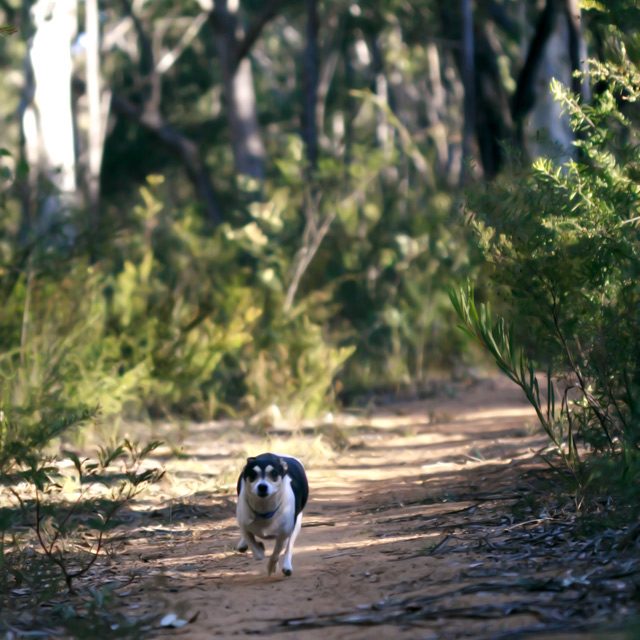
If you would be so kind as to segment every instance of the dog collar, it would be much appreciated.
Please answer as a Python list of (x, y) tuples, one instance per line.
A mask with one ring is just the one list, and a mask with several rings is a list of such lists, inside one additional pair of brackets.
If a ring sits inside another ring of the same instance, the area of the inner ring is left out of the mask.
[(260, 513), (256, 511), (252, 508), (253, 513), (257, 516), (264, 519), (269, 519), (275, 515), (281, 505), (278, 505), (273, 511), (265, 514), (264, 513)]

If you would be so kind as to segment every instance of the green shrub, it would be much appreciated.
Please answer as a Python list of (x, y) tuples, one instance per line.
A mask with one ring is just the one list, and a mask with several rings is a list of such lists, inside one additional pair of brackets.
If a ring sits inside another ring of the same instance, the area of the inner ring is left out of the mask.
[[(73, 593), (75, 580), (87, 573), (108, 543), (110, 532), (122, 523), (117, 517), (119, 511), (148, 485), (160, 479), (164, 473), (158, 468), (142, 469), (142, 463), (160, 443), (154, 442), (144, 447), (126, 440), (116, 447), (101, 447), (96, 460), (80, 459), (73, 451), (64, 451), (61, 456), (47, 456), (31, 441), (12, 440), (3, 445), (0, 462), (0, 477), (2, 508), (0, 519), (0, 595), (7, 596), (10, 590), (25, 583), (35, 599), (42, 600), (58, 593), (62, 585)], [(62, 461), (72, 462), (74, 475), (61, 475), (59, 468)], [(31, 562), (28, 549), (37, 560)], [(120, 466), (116, 473), (111, 466)]]
[[(211, 232), (190, 211), (171, 212), (161, 203), (162, 178), (152, 177), (141, 191), (143, 204), (136, 207), (131, 225), (113, 231), (111, 247), (98, 247), (98, 260), (92, 263), (81, 252), (53, 261), (46, 248), (36, 247), (14, 282), (8, 285), (0, 320), (0, 407), (10, 419), (20, 414), (22, 425), (39, 423), (43, 406), (55, 411), (99, 405), (104, 425), (125, 418), (176, 413), (202, 419), (244, 407), (253, 411), (277, 401), (297, 405), (302, 411), (317, 411), (326, 402), (334, 375), (349, 354), (348, 349), (331, 344), (315, 317), (327, 319), (321, 309), (327, 298), (310, 295), (297, 301), (290, 313), (283, 312), (285, 271), (290, 265), (280, 215), (298, 215), (284, 190), (275, 193), (271, 201), (254, 210), (255, 218), (237, 228), (226, 224)], [(13, 266), (5, 270), (6, 281), (15, 270)]]
[[(466, 330), (489, 350), (503, 370), (525, 390), (544, 426), (583, 490), (591, 486), (596, 492), (626, 488), (626, 499), (637, 501), (636, 491), (640, 441), (640, 147), (637, 141), (640, 71), (619, 43), (620, 59), (606, 64), (591, 62), (590, 72), (599, 90), (591, 104), (582, 104), (570, 92), (555, 83), (552, 89), (569, 113), (577, 138), (576, 160), (560, 167), (544, 157), (515, 176), (504, 176), (483, 192), (470, 195), (468, 203), (480, 243), (491, 267), (490, 280), (511, 311), (509, 323), (493, 320), (487, 306), (474, 307), (472, 288), (451, 296)], [(550, 386), (549, 404), (539, 391), (534, 369), (548, 367), (561, 393), (556, 399)], [(579, 454), (581, 442), (589, 456), (583, 460)], [(526, 347), (519, 354), (516, 343)]]

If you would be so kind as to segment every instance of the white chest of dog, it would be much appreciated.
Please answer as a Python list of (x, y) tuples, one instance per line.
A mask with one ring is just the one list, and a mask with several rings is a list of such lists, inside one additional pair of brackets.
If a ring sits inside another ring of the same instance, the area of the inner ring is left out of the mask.
[(255, 558), (259, 560), (264, 559), (264, 544), (255, 538), (275, 540), (274, 549), (267, 565), (268, 576), (274, 573), (281, 553), (285, 550), (282, 566), (283, 573), (288, 576), (292, 574), (292, 558), (294, 543), (300, 531), (302, 519), (302, 513), (308, 499), (309, 489), (306, 474), (302, 463), (295, 457), (266, 453), (259, 456), (248, 458), (237, 484), (238, 500), (236, 513), (238, 525), (242, 536), (237, 546), (238, 550), (243, 552), (250, 548)]

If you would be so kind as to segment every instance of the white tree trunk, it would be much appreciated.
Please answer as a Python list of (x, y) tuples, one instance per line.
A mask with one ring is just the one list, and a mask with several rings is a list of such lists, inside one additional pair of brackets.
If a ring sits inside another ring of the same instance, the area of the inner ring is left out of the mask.
[(236, 69), (225, 73), (225, 90), (227, 101), (232, 145), (234, 150), (236, 169), (238, 173), (260, 179), (264, 177), (265, 150), (257, 117), (257, 107), (251, 63), (248, 57), (244, 57), (239, 63)]
[(88, 171), (87, 188), (88, 202), (94, 223), (97, 220), (100, 200), (100, 174), (102, 161), (105, 124), (102, 111), (100, 65), (99, 22), (98, 0), (85, 0), (86, 62), (86, 79), (88, 110)]
[(45, 177), (51, 183), (54, 192), (45, 195), (38, 215), (40, 228), (45, 229), (76, 202), (76, 166), (71, 91), (71, 76), (72, 72), (71, 43), (77, 30), (77, 0), (37, 0), (30, 11), (35, 31), (29, 47), (29, 57), (33, 73), (34, 90), (32, 103), (25, 111), (23, 122), (27, 158), (33, 176)]
[(240, 58), (238, 52), (241, 40), (245, 35), (239, 20), (240, 0), (217, 0), (214, 6), (212, 26), (222, 67), (224, 92), (229, 122), (230, 137), (234, 155), (236, 172), (260, 180), (264, 177), (265, 150), (258, 121), (256, 97), (251, 62), (246, 52)]

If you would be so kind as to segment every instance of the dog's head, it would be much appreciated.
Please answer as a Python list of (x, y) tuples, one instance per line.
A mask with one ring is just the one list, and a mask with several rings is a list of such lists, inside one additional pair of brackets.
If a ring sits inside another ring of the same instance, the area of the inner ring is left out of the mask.
[(258, 498), (267, 498), (279, 492), (282, 486), (283, 479), (287, 472), (287, 463), (281, 458), (272, 454), (264, 454), (260, 456), (248, 458), (242, 476), (245, 482), (246, 490)]

